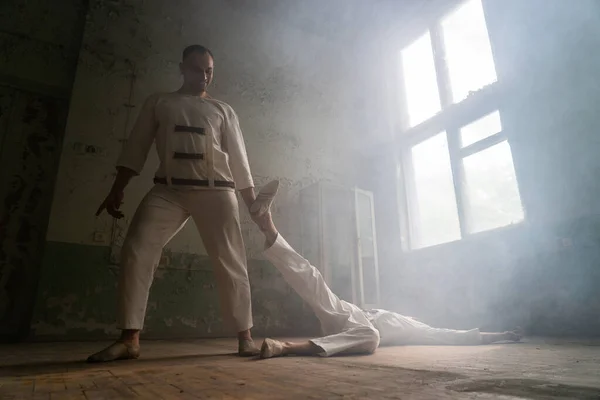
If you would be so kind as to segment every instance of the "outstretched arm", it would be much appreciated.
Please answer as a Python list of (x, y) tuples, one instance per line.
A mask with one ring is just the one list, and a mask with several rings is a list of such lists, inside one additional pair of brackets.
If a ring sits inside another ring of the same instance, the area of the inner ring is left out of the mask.
[[(228, 153), (230, 167), (236, 186), (239, 190), (245, 204), (249, 211), (256, 200), (256, 194), (254, 190), (254, 184), (251, 173), (244, 141), (239, 123), (238, 117), (231, 108), (225, 108), (224, 137), (224, 149)], [(255, 215), (251, 213), (251, 217), (256, 223), (260, 225)]]
[(222, 128), (223, 140), (223, 148), (229, 156), (229, 165), (236, 187), (240, 192), (248, 209), (255, 200), (254, 186), (244, 141), (237, 116), (231, 107), (225, 106), (224, 111), (225, 117)]
[(98, 216), (106, 209), (111, 216), (118, 219), (122, 218), (123, 214), (119, 209), (123, 201), (125, 188), (133, 177), (139, 175), (145, 163), (150, 148), (154, 140), (156, 127), (156, 123), (154, 111), (156, 100), (156, 96), (150, 96), (144, 103), (142, 108), (138, 116), (134, 127), (122, 151), (117, 163), (117, 175), (109, 193), (99, 207), (95, 215)]

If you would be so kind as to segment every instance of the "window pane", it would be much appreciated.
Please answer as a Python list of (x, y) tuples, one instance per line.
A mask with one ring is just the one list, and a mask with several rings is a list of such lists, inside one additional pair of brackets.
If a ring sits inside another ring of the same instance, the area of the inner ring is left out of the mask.
[(401, 52), (401, 59), (403, 71), (403, 80), (406, 99), (406, 106), (408, 114), (408, 122), (410, 127), (417, 125), (436, 114), (441, 108), (434, 62), (431, 40), (429, 32), (428, 32), (410, 45)]
[(446, 133), (443, 132), (417, 145), (412, 148), (412, 155), (415, 194), (412, 206), (413, 238), (413, 247), (417, 248), (429, 246), (460, 239), (460, 229), (455, 195)]
[(444, 19), (441, 24), (452, 93), (454, 102), (458, 102), (466, 98), (470, 91), (476, 91), (487, 85), (496, 81), (497, 77), (482, 6), (481, 0), (469, 0)]
[(466, 147), (481, 140), (493, 135), (502, 131), (502, 129), (499, 110), (495, 112), (487, 115), (472, 123), (461, 128), (460, 132), (462, 147)]
[(363, 287), (363, 296), (365, 304), (374, 305), (378, 303), (377, 289), (378, 283), (378, 278), (375, 260), (376, 246), (373, 229), (372, 206), (371, 197), (362, 192), (357, 192), (357, 207), (359, 227), (359, 233), (362, 271)]
[(470, 218), (470, 231), (474, 233), (509, 225), (523, 220), (524, 215), (513, 164), (510, 146), (508, 142), (504, 141), (487, 149), (464, 158), (463, 162), (465, 172), (466, 194), (467, 205)]

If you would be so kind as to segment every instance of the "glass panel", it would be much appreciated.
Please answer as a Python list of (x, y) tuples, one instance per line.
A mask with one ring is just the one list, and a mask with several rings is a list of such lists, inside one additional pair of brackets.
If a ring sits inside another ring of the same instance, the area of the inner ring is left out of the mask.
[(410, 127), (417, 125), (439, 112), (441, 108), (439, 95), (431, 40), (429, 31), (403, 50), (400, 54), (403, 72), (403, 79), (406, 104), (408, 115), (408, 122)]
[(323, 220), (325, 263), (330, 272), (331, 281), (329, 283), (331, 290), (343, 300), (353, 302), (354, 279), (353, 274), (355, 254), (355, 237), (356, 233), (354, 216), (355, 212), (352, 197), (352, 191), (323, 184)]
[(320, 206), (318, 185), (314, 184), (303, 189), (300, 193), (300, 199), (302, 212), (300, 216), (301, 220), (301, 247), (302, 254), (311, 264), (315, 266), (323, 273), (320, 256), (321, 248), (320, 237), (321, 239), (320, 226)]
[(462, 147), (466, 147), (481, 140), (493, 135), (502, 131), (500, 115), (499, 110), (461, 128), (460, 132)]
[(364, 193), (357, 192), (357, 201), (359, 228), (360, 245), (362, 266), (363, 290), (363, 297), (366, 304), (374, 305), (378, 303), (377, 288), (377, 280), (378, 280), (375, 257), (376, 246), (373, 229), (372, 210), (372, 202), (370, 196)]
[(468, 0), (455, 11), (442, 20), (441, 27), (446, 53), (446, 59), (454, 103), (464, 100), (471, 91), (476, 91), (496, 81), (497, 77), (481, 0)]
[(465, 172), (466, 194), (467, 205), (470, 218), (470, 232), (475, 233), (509, 225), (523, 220), (524, 215), (513, 164), (511, 149), (507, 140), (489, 148), (464, 158), (463, 163)]
[(412, 158), (415, 189), (414, 204), (410, 204), (413, 212), (413, 247), (419, 248), (438, 244), (460, 239), (461, 235), (452, 174), (446, 133), (443, 132), (417, 145), (412, 148)]

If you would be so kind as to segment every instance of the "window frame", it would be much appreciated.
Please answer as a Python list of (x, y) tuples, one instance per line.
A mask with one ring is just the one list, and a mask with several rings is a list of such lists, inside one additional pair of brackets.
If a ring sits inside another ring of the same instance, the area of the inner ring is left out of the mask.
[[(405, 222), (401, 223), (404, 251), (415, 251), (456, 242), (445, 242), (434, 245), (417, 247), (419, 218), (412, 158), (412, 147), (445, 131), (448, 143), (448, 147), (460, 232), (460, 241), (472, 236), (486, 233), (525, 222), (526, 217), (521, 188), (517, 177), (517, 188), (523, 210), (523, 220), (517, 223), (480, 232), (471, 232), (472, 218), (466, 199), (466, 189), (463, 159), (470, 155), (478, 153), (505, 141), (509, 142), (504, 122), (500, 131), (465, 147), (461, 147), (460, 129), (496, 111), (503, 115), (501, 100), (501, 87), (498, 76), (496, 81), (472, 93), (466, 99), (453, 103), (450, 78), (445, 55), (446, 50), (443, 38), (441, 22), (448, 15), (466, 2), (460, 1), (440, 15), (436, 15), (432, 23), (418, 35), (414, 37), (414, 41), (429, 31), (441, 108), (438, 113), (417, 125), (410, 127), (408, 123), (408, 111), (406, 93), (404, 85), (402, 62), (396, 62), (401, 95), (399, 128), (396, 135), (398, 153), (398, 170), (399, 184), (400, 213)], [(494, 52), (484, 7), (484, 16), (492, 53), (495, 62)]]

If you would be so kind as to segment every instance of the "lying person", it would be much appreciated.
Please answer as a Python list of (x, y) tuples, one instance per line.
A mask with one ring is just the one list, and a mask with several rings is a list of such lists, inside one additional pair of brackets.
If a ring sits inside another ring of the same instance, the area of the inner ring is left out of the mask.
[(255, 220), (266, 237), (265, 256), (279, 271), (284, 279), (313, 310), (320, 322), (324, 336), (303, 342), (283, 342), (267, 338), (263, 342), (260, 354), (261, 359), (289, 355), (310, 355), (329, 356), (341, 354), (371, 354), (381, 345), (472, 345), (489, 344), (500, 341), (519, 341), (522, 337), (520, 331), (492, 332), (481, 332), (477, 329), (467, 330), (458, 330), (434, 328), (410, 317), (386, 310), (363, 310), (357, 306), (340, 299), (330, 290), (319, 271), (293, 249), (278, 232), (272, 220), (270, 207), (277, 192), (279, 181), (272, 181), (261, 189), (258, 198), (251, 211)]

